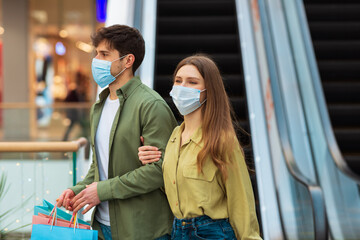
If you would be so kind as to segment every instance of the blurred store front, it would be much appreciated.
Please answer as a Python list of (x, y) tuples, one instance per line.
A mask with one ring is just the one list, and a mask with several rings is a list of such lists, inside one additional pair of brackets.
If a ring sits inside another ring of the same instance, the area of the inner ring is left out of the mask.
[(90, 36), (98, 27), (103, 26), (106, 1), (84, 0), (0, 0), (0, 141), (72, 140), (82, 136), (88, 136), (89, 122), (89, 109), (96, 96), (96, 87), (92, 79), (91, 70), (91, 61), (93, 53)]

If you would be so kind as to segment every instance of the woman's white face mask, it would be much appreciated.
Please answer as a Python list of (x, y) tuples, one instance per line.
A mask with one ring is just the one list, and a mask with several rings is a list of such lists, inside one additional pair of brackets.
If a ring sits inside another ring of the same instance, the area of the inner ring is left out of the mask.
[(181, 115), (185, 116), (199, 108), (206, 100), (206, 98), (204, 101), (200, 102), (200, 93), (206, 91), (206, 89), (201, 90), (193, 88), (185, 87), (177, 85), (174, 85), (170, 93), (170, 95), (175, 105), (179, 111)]

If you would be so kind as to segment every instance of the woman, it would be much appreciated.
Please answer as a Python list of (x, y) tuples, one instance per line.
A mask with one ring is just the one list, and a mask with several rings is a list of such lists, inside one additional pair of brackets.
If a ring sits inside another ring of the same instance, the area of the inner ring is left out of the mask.
[[(166, 147), (163, 165), (163, 173), (165, 189), (171, 209), (175, 217), (173, 226), (172, 239), (260, 239), (252, 189), (249, 176), (242, 149), (237, 139), (231, 118), (231, 109), (221, 76), (215, 63), (208, 56), (196, 55), (184, 59), (178, 65), (174, 73), (174, 84), (170, 94), (178, 110), (184, 117), (184, 121), (180, 126), (175, 128)], [(139, 157), (143, 164), (159, 160), (160, 152), (154, 147), (144, 146), (139, 148)]]

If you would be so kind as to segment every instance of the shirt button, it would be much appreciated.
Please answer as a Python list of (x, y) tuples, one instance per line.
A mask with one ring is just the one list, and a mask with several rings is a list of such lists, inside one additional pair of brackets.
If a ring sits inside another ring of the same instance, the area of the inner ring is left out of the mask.
[(174, 179), (173, 184), (175, 184), (175, 180)]
[(176, 202), (176, 206), (178, 206), (178, 202)]

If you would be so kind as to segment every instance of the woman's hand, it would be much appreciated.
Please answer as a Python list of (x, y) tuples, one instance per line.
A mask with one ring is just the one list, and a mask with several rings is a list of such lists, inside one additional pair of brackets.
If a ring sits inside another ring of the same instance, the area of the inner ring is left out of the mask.
[[(159, 161), (162, 154), (157, 147), (149, 146), (142, 146), (138, 148), (138, 153), (139, 159), (142, 163), (144, 165), (155, 162)], [(144, 142), (144, 141), (143, 137), (140, 137), (142, 145)]]

